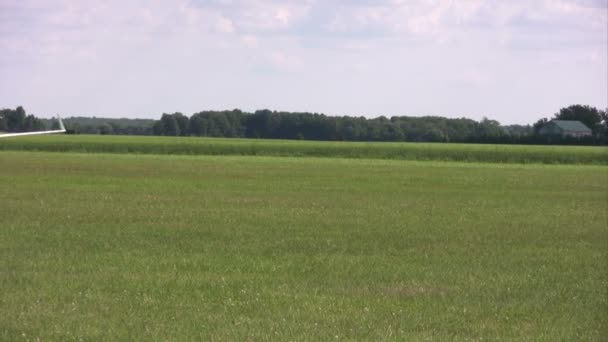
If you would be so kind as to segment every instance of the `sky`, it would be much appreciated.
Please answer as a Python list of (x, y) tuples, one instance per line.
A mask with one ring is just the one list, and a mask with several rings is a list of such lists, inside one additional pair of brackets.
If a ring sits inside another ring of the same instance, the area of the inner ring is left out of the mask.
[(531, 123), (571, 104), (585, 104), (600, 108), (608, 108), (608, 0), (303, 0), (295, 1), (261, 0), (38, 0), (0, 0), (0, 108), (22, 107), (39, 117), (83, 115), (102, 117), (158, 118), (163, 112), (191, 114), (204, 110), (239, 109), (252, 112), (258, 109), (317, 112), (326, 114), (374, 117), (438, 115), (447, 117), (492, 118), (504, 124)]

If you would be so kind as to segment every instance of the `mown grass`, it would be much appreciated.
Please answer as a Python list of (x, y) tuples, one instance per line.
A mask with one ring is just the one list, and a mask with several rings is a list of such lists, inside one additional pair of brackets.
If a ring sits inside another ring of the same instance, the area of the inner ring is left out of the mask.
[(493, 145), (422, 143), (406, 143), (324, 142), (281, 140), (207, 138), (120, 136), (80, 135), (51, 135), (41, 136), (22, 137), (11, 139), (0, 139), (0, 150), (25, 150), (29, 151), (119, 153), (160, 154), (212, 155), (248, 155), (271, 156), (365, 158), (384, 159), (456, 161), (477, 162), (567, 164), (595, 164), (608, 165), (608, 150), (604, 147), (561, 146)]
[(512, 165), (319, 158), (226, 157), (12, 152), (0, 152), (0, 340), (242, 340), (526, 340), (563, 341), (600, 340), (608, 335), (608, 285), (607, 168), (603, 166)]

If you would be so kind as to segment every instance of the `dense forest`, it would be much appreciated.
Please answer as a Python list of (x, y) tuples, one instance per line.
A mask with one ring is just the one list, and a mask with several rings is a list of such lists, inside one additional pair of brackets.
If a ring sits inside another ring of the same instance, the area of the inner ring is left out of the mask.
[[(340, 117), (314, 113), (282, 112), (266, 110), (260, 110), (250, 113), (236, 109), (227, 111), (204, 111), (194, 114), (189, 117), (181, 113), (162, 114), (159, 120), (147, 119), (112, 119), (89, 117), (71, 117), (63, 120), (69, 133), (96, 134), (189, 136), (204, 136), (215, 137), (351, 141), (387, 141), (442, 142), (508, 143), (543, 144), (547, 143), (562, 144), (605, 144), (607, 140), (608, 122), (606, 111), (583, 105), (573, 105), (559, 110), (551, 119), (580, 120), (593, 130), (593, 136), (582, 138), (549, 137), (536, 134), (539, 128), (550, 119), (544, 118), (531, 125), (518, 125), (502, 126), (499, 122), (485, 118), (480, 121), (464, 118), (448, 118), (436, 116), (411, 117), (401, 116), (369, 118), (344, 116)], [(6, 109), (0, 111), (0, 131), (17, 132), (56, 128), (56, 121), (49, 119), (39, 119), (32, 115), (27, 115), (22, 106), (14, 110)]]

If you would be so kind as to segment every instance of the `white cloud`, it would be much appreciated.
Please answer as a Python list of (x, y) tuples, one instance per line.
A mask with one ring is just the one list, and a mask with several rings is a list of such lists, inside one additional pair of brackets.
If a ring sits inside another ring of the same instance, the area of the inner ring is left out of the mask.
[(282, 8), (278, 8), (275, 15), (275, 19), (279, 21), (282, 25), (287, 25), (289, 24), (289, 20), (291, 15), (288, 9)]
[(219, 32), (224, 33), (231, 33), (235, 32), (235, 28), (232, 21), (230, 19), (223, 17), (217, 19), (216, 24), (216, 28)]
[(547, 30), (557, 27), (562, 31), (567, 30), (580, 36), (589, 35), (590, 31), (604, 32), (607, 24), (606, 13), (606, 3), (601, 5), (599, 0), (593, 1), (569, 0), (505, 1), (483, 0), (410, 0), (406, 1), (394, 0), (395, 1), (355, 3), (351, 5), (342, 3), (336, 8), (335, 13), (325, 26), (330, 33), (339, 33), (363, 34), (374, 31), (377, 35), (409, 36), (421, 36), (436, 42), (444, 41), (459, 32), (467, 32), (483, 30), (498, 30), (529, 29), (536, 27), (540, 30)]
[(312, 0), (291, 1), (263, 0), (255, 0), (239, 2), (227, 1), (200, 1), (194, 0), (190, 2), (189, 8), (210, 10), (229, 15), (235, 26), (241, 30), (248, 33), (255, 33), (270, 32), (287, 29), (292, 25), (305, 18), (313, 3)]

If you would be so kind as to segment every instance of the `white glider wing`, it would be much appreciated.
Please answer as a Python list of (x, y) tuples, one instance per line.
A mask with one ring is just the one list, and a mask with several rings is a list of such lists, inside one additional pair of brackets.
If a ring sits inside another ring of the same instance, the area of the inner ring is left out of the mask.
[(4, 134), (0, 134), (0, 138), (14, 137), (17, 136), (35, 135), (48, 134), (61, 133), (65, 133), (66, 131), (63, 123), (60, 117), (58, 115), (57, 117), (60, 128), (59, 130), (36, 131), (32, 132), (10, 133)]

